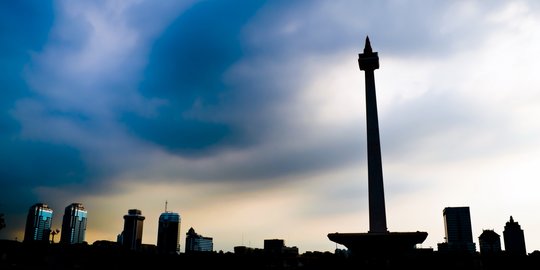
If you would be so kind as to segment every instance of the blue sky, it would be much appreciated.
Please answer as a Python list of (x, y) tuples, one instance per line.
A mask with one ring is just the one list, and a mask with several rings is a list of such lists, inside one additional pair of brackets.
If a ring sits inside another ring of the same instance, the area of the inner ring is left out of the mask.
[(382, 148), (388, 226), (390, 231), (428, 231), (423, 247), (434, 247), (444, 240), (443, 207), (470, 205), (475, 242), (483, 229), (493, 229), (501, 235), (510, 214), (524, 228), (528, 253), (540, 248), (540, 217), (536, 216), (540, 150), (540, 78), (537, 74), (540, 61), (540, 6), (533, 1), (365, 1), (14, 1), (0, 3), (0, 212), (5, 213), (7, 227), (0, 232), (0, 238), (22, 239), (26, 212), (36, 202), (45, 202), (55, 210), (54, 226), (60, 228), (62, 209), (73, 202), (82, 202), (88, 210), (88, 241), (115, 240), (128, 209), (139, 208), (146, 217), (143, 242), (155, 245), (157, 234), (157, 220), (165, 205), (182, 216), (182, 236), (191, 226), (202, 235), (213, 237), (216, 250), (231, 251), (236, 244), (262, 247), (263, 239), (280, 238), (303, 251), (332, 251), (336, 246), (325, 235), (332, 232), (367, 232), (368, 222), (364, 82), (356, 61), (368, 34), (380, 58), (380, 69), (375, 72)]

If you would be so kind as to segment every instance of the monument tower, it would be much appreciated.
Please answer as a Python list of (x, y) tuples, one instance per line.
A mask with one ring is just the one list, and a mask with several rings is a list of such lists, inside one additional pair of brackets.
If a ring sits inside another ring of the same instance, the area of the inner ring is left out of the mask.
[(378, 52), (373, 52), (369, 38), (367, 36), (363, 53), (359, 54), (358, 62), (361, 71), (365, 71), (366, 105), (367, 143), (368, 165), (369, 229), (368, 233), (332, 233), (328, 234), (328, 238), (332, 241), (344, 245), (354, 254), (377, 253), (386, 254), (407, 251), (414, 249), (416, 245), (423, 242), (427, 237), (427, 232), (389, 232), (387, 228), (381, 154), (375, 85), (374, 70), (379, 68), (379, 63)]
[(372, 51), (371, 44), (367, 36), (363, 55), (359, 54), (358, 64), (361, 70), (365, 71), (366, 101), (367, 144), (368, 158), (368, 179), (370, 231), (368, 232), (387, 232), (385, 206), (383, 180), (382, 165), (380, 144), (376, 98), (374, 74), (374, 70), (379, 68), (379, 62), (378, 53)]

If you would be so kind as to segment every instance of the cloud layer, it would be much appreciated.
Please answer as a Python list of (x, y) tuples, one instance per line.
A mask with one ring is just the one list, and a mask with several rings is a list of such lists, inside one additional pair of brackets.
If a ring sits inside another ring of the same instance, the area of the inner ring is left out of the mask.
[[(121, 229), (122, 216), (129, 208), (141, 208), (149, 221), (156, 220), (166, 199), (183, 216), (183, 226), (214, 237), (217, 249), (230, 250), (245, 236), (257, 247), (265, 238), (281, 237), (302, 250), (331, 250), (335, 247), (325, 234), (336, 231), (366, 231), (367, 217), (363, 77), (355, 61), (367, 34), (380, 57), (381, 69), (376, 71), (377, 91), (390, 230), (426, 230), (430, 235), (425, 245), (434, 246), (443, 240), (442, 209), (447, 206), (471, 205), (475, 237), (485, 228), (494, 228), (499, 234), (510, 214), (525, 228), (529, 251), (540, 248), (539, 233), (532, 230), (540, 221), (532, 215), (530, 206), (539, 202), (535, 195), (536, 162), (540, 148), (537, 116), (540, 103), (538, 69), (540, 35), (535, 32), (540, 23), (537, 3), (527, 1), (483, 3), (470, 2), (382, 1), (254, 1), (246, 2), (172, 1), (98, 1), (83, 3), (67, 1), (1, 4), (0, 12), (0, 80), (3, 86), (0, 95), (0, 212), (6, 213), (7, 228), (0, 233), (3, 238), (21, 237), (27, 208), (40, 200), (54, 207), (58, 223), (61, 209), (73, 201), (81, 201), (89, 210), (89, 240), (114, 239)], [(146, 226), (144, 242), (155, 243), (155, 224)]]

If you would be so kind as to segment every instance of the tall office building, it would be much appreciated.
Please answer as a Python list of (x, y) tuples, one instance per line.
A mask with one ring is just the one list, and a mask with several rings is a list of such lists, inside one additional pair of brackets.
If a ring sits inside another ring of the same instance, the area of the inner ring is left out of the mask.
[(479, 237), (479, 241), (480, 253), (484, 255), (495, 254), (501, 252), (501, 247), (500, 236), (493, 230), (483, 230), (482, 234)]
[(127, 215), (124, 215), (124, 227), (123, 231), (121, 235), (121, 244), (126, 248), (132, 250), (136, 250), (140, 249), (142, 244), (143, 224), (145, 218), (142, 214), (141, 210), (135, 209), (129, 209)]
[(37, 203), (30, 207), (27, 217), (24, 238), (24, 242), (44, 242), (48, 243), (51, 231), (51, 227), (53, 214), (53, 210), (49, 208), (47, 204), (41, 203)]
[(166, 211), (160, 215), (159, 220), (158, 229), (157, 248), (159, 252), (164, 253), (174, 253), (178, 254), (180, 251), (179, 238), (181, 219), (179, 213), (168, 212)]
[(186, 244), (185, 251), (186, 253), (195, 252), (205, 252), (203, 251), (209, 252), (213, 251), (213, 239), (210, 237), (205, 237), (201, 235), (197, 234), (193, 228), (190, 228), (186, 234)]
[(443, 211), (445, 229), (446, 247), (448, 251), (467, 252), (473, 253), (477, 250), (475, 244), (473, 241), (470, 211), (469, 207), (446, 207)]
[(506, 224), (503, 233), (505, 247), (505, 251), (510, 254), (517, 255), (526, 255), (526, 248), (525, 244), (524, 233), (519, 224), (519, 223), (515, 222), (512, 216), (510, 216), (510, 220)]
[(87, 212), (81, 203), (73, 203), (65, 208), (62, 225), (61, 236), (60, 243), (67, 244), (72, 244), (83, 243), (85, 239), (85, 235), (87, 223)]

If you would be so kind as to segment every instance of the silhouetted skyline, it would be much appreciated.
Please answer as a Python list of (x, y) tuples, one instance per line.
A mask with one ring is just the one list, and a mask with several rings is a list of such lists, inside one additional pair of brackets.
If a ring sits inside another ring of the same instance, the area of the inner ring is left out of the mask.
[(363, 77), (358, 75), (357, 56), (367, 34), (380, 56), (382, 69), (377, 71), (377, 92), (388, 231), (424, 231), (430, 233), (422, 246), (434, 248), (444, 240), (442, 209), (451, 206), (470, 206), (473, 240), (478, 245), (478, 236), (487, 228), (503, 236), (504, 225), (512, 215), (525, 232), (527, 252), (540, 249), (540, 216), (536, 215), (540, 144), (538, 60), (540, 13), (535, 1), (485, 3), (427, 1), (247, 1), (142, 1), (115, 3), (107, 1), (3, 1), (0, 5), (0, 209), (7, 226), (0, 231), (0, 239), (22, 239), (28, 208), (36, 202), (43, 202), (56, 211), (51, 229), (61, 228), (62, 212), (71, 202), (81, 202), (89, 212), (86, 241), (117, 240), (127, 209), (140, 209), (146, 218), (142, 243), (157, 244), (158, 219), (165, 199), (183, 216), (182, 229), (192, 228), (214, 238), (214, 250), (231, 250), (235, 245), (262, 243), (265, 238), (280, 238), (303, 250), (333, 251), (337, 246), (325, 237), (328, 232), (369, 231)]
[[(115, 241), (100, 239), (89, 243), (84, 240), (88, 213), (81, 203), (73, 203), (66, 207), (62, 223), (62, 231), (56, 230), (56, 233), (62, 233), (61, 244), (94, 244), (101, 242), (109, 242), (132, 251), (144, 251), (153, 246), (158, 253), (165, 254), (171, 254), (190, 253), (194, 251), (217, 252), (213, 248), (213, 237), (204, 236), (196, 233), (193, 227), (188, 228), (185, 239), (181, 239), (181, 219), (179, 214), (167, 210), (167, 201), (165, 211), (159, 217), (158, 224), (157, 245), (142, 242), (142, 237), (144, 233), (144, 220), (146, 219), (138, 209), (129, 209), (128, 214), (123, 216), (125, 226)], [(533, 253), (540, 254), (539, 249), (527, 253), (525, 234), (518, 222), (515, 222), (512, 216), (505, 226), (504, 235), (504, 242), (506, 249), (502, 249), (500, 237), (494, 230), (485, 230), (477, 237), (485, 240), (478, 239), (480, 251), (476, 249), (472, 233), (472, 222), (469, 207), (465, 206), (447, 207), (443, 210), (445, 240), (437, 245), (437, 249), (423, 248), (419, 243), (413, 248), (431, 252), (435, 251), (443, 253), (462, 253), (488, 255), (492, 254), (499, 255), (502, 250), (505, 254), (521, 256)], [(387, 246), (412, 242), (403, 238), (406, 233), (408, 237), (426, 239), (422, 236), (425, 232), (387, 232), (345, 233), (353, 236), (353, 240), (372, 241), (378, 241), (370, 244), (352, 245), (356, 251), (345, 245), (350, 250), (336, 248), (333, 252), (338, 256), (341, 249), (351, 255), (357, 256), (361, 253), (370, 252), (392, 254), (407, 253), (411, 246), (405, 245), (405, 249)], [(30, 207), (28, 212), (24, 237), (24, 243), (56, 243), (51, 232), (55, 230), (51, 228), (54, 210), (44, 203), (36, 203)], [(244, 249), (258, 249), (250, 244), (246, 246), (242, 243), (231, 248), (236, 254), (240, 247)], [(376, 238), (359, 238), (353, 235), (367, 235), (374, 234)], [(180, 248), (181, 240), (185, 240), (185, 248), (183, 252)], [(286, 253), (292, 251), (290, 247), (282, 245)], [(292, 247), (295, 254), (300, 254), (297, 246)], [(394, 234), (386, 240), (380, 236)], [(273, 242), (265, 238), (264, 243), (264, 250), (268, 242)], [(273, 239), (278, 242), (284, 242), (284, 239)], [(329, 252), (327, 251), (314, 250), (310, 252)], [(333, 241), (332, 237), (328, 237)]]

